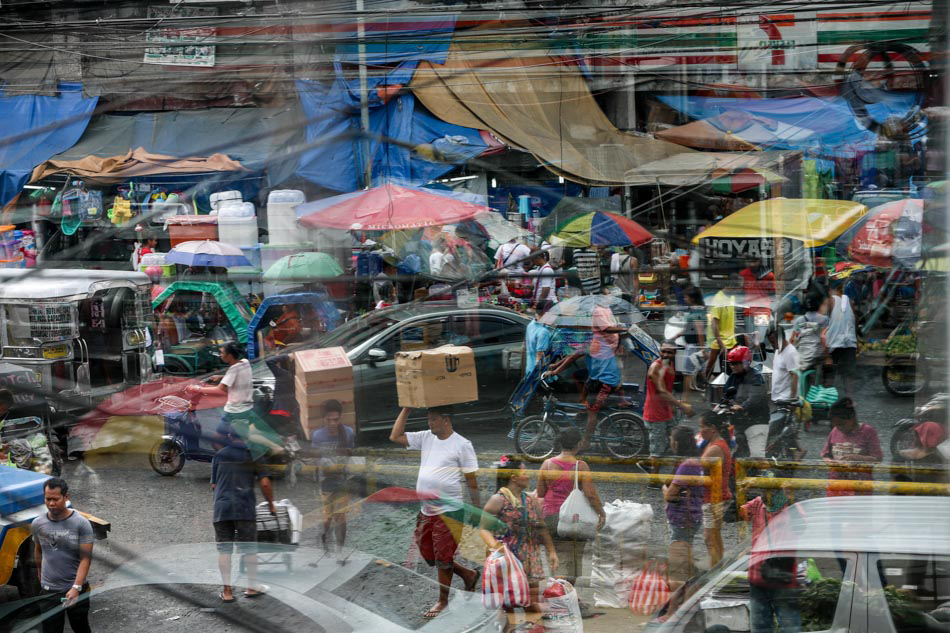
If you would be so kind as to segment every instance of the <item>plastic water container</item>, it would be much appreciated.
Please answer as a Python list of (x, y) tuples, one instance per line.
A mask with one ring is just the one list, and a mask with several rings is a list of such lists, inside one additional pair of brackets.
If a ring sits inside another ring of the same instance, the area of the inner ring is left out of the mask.
[(210, 194), (210, 202), (212, 210), (218, 210), (222, 203), (227, 202), (241, 202), (243, 198), (241, 191), (231, 190), (229, 191), (217, 192)]
[(272, 244), (293, 244), (299, 242), (301, 233), (297, 224), (296, 207), (306, 201), (303, 192), (298, 190), (275, 190), (269, 194), (267, 204), (267, 214), (269, 241)]
[(220, 204), (217, 212), (219, 241), (240, 247), (258, 244), (258, 228), (254, 205), (250, 202), (240, 202), (228, 201)]

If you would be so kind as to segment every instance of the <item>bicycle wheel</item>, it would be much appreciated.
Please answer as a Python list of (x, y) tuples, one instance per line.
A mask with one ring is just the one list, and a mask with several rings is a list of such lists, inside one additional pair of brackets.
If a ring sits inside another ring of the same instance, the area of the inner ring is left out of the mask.
[(628, 459), (648, 453), (649, 444), (648, 435), (643, 419), (636, 414), (624, 412), (610, 415), (600, 421), (596, 427), (595, 434), (606, 452), (615, 458)]
[(555, 454), (556, 448), (556, 442), (559, 431), (558, 427), (541, 416), (530, 416), (521, 421), (515, 429), (515, 447), (517, 452), (530, 459), (543, 460)]
[(921, 363), (902, 361), (893, 361), (885, 366), (882, 370), (882, 381), (886, 390), (894, 396), (911, 396), (917, 394), (926, 387), (928, 378), (925, 365)]

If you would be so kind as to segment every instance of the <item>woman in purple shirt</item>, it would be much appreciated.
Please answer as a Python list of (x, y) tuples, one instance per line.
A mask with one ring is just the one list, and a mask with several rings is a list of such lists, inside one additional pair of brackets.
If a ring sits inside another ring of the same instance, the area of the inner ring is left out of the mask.
[(699, 458), (700, 452), (694, 437), (694, 430), (681, 424), (673, 428), (670, 435), (670, 445), (674, 455), (686, 458), (677, 468), (671, 483), (662, 487), (663, 496), (666, 502), (666, 514), (670, 528), (671, 540), (669, 561), (671, 585), (671, 591), (675, 589), (693, 575), (692, 540), (702, 527), (702, 508), (704, 493), (704, 485), (683, 480), (688, 476), (700, 476), (704, 474)]

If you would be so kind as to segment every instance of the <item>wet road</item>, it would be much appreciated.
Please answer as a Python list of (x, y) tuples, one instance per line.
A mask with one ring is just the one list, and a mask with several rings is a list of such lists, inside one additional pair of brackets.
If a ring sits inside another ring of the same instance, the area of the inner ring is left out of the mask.
[[(173, 596), (143, 588), (112, 589), (95, 598), (91, 615), (97, 631), (154, 631), (160, 624), (163, 630), (233, 631), (241, 619), (213, 617), (223, 606), (218, 603), (211, 517), (210, 465), (188, 462), (178, 475), (166, 478), (154, 474), (143, 454), (124, 454), (67, 463), (66, 472), (75, 506), (111, 521), (114, 528), (108, 540), (97, 544), (90, 581), (95, 585), (112, 587), (118, 574), (141, 558), (151, 562), (149, 583), (165, 578), (186, 591)], [(303, 596), (316, 572), (348, 575), (366, 565), (377, 565), (376, 559), (414, 566), (411, 542), (414, 514), (413, 508), (379, 504), (363, 504), (351, 517), (347, 545), (352, 567), (338, 566), (335, 560), (324, 559), (318, 547), (321, 522), (316, 484), (312, 477), (302, 477), (292, 489), (285, 480), (275, 481), (275, 498), (290, 498), (305, 516), (300, 549), (291, 552), (292, 571), (288, 572), (280, 556), (274, 565), (263, 565), (261, 573), (266, 582), (282, 586), (300, 584), (294, 590)], [(879, 370), (869, 367), (856, 396), (859, 418), (877, 428), (888, 460), (891, 423), (911, 412), (914, 399), (895, 399), (880, 387)], [(633, 485), (603, 484), (599, 488), (604, 501), (623, 498), (649, 504), (654, 508), (651, 549), (664, 554), (668, 543), (660, 492)], [(420, 610), (434, 596), (429, 569), (418, 567), (424, 578), (413, 576), (374, 596), (375, 610), (405, 608), (407, 595)], [(508, 420), (456, 429), (473, 442), (479, 455), (489, 458), (514, 450), (506, 436)], [(829, 430), (826, 422), (813, 432), (800, 434), (809, 458), (817, 458)], [(416, 454), (395, 448), (379, 458), (383, 464), (407, 466), (410, 472), (418, 464)], [(268, 600), (261, 601), (263, 613), (270, 609), (274, 618), (299, 624), (297, 609)], [(379, 485), (415, 485), (412, 472), (380, 476)], [(462, 551), (480, 564), (481, 553), (474, 531), (468, 534)], [(384, 434), (366, 437), (368, 447), (391, 448)], [(727, 524), (724, 535), (727, 544), (736, 542), (736, 524)], [(480, 478), (483, 501), (492, 491), (491, 479)], [(415, 592), (406, 593), (413, 583), (424, 582)], [(632, 471), (633, 466), (609, 468)], [(195, 556), (184, 561), (186, 550)], [(702, 544), (698, 546), (700, 557), (705, 554)]]

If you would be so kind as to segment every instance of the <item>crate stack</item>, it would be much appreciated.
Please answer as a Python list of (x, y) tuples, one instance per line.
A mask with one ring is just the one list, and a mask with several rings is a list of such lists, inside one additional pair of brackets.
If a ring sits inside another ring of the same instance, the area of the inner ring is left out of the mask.
[(342, 422), (357, 431), (353, 384), (353, 369), (344, 349), (340, 347), (297, 351), (293, 355), (294, 363), (296, 399), (300, 410), (300, 422), (308, 436), (315, 430), (323, 426), (323, 405), (328, 400), (338, 400), (343, 407)]

